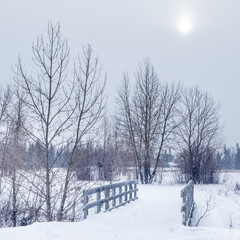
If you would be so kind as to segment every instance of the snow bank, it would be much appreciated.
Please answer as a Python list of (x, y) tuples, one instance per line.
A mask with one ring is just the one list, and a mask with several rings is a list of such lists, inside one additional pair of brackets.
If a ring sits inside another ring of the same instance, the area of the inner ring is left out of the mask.
[(183, 186), (177, 185), (168, 186), (156, 185), (139, 185), (139, 199), (124, 206), (106, 213), (102, 212), (97, 215), (92, 215), (82, 222), (74, 223), (36, 223), (30, 226), (0, 230), (0, 240), (57, 240), (77, 240), (81, 239), (88, 240), (129, 240), (157, 240), (161, 239), (168, 240), (200, 240), (204, 239), (213, 240), (240, 240), (240, 230), (234, 229), (197, 227), (185, 227), (181, 225), (181, 211), (180, 213), (181, 203), (180, 192)]

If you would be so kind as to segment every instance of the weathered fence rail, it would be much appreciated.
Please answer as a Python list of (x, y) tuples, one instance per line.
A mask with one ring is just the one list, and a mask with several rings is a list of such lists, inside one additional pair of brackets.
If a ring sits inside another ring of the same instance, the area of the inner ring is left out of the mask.
[(186, 226), (189, 226), (191, 222), (192, 213), (194, 208), (194, 185), (192, 180), (190, 180), (187, 185), (183, 188), (181, 192), (182, 202), (183, 203), (182, 206), (181, 210), (182, 214), (182, 224)]
[[(131, 180), (133, 181), (130, 181), (118, 183), (107, 185), (102, 186), (89, 189), (83, 191), (84, 203), (83, 209), (84, 213), (84, 219), (86, 219), (87, 218), (89, 209), (92, 208), (96, 207), (96, 213), (100, 213), (102, 205), (105, 204), (104, 209), (106, 211), (110, 210), (117, 207), (124, 205), (129, 202), (137, 199), (137, 181), (135, 180)], [(96, 194), (95, 199), (95, 201), (89, 202), (89, 196), (94, 195), (92, 194)]]

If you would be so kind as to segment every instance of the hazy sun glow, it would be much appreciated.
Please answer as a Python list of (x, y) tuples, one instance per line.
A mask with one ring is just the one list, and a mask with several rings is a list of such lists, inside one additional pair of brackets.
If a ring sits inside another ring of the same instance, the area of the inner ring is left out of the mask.
[(192, 27), (192, 25), (190, 19), (186, 18), (182, 18), (179, 23), (179, 30), (183, 33), (187, 33), (191, 31)]

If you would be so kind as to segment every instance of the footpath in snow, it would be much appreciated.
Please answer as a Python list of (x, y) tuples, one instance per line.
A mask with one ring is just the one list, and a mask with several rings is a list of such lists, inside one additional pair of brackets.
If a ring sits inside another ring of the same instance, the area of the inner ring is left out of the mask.
[(30, 226), (16, 228), (0, 229), (0, 240), (77, 240), (83, 239), (86, 240), (137, 240), (169, 240), (200, 240), (204, 239), (211, 240), (240, 240), (240, 230), (216, 228), (185, 227), (181, 225), (181, 203), (180, 192), (183, 186), (140, 185), (138, 194), (139, 199), (126, 205), (126, 206), (115, 209), (110, 212), (103, 212), (97, 215), (90, 216), (84, 221), (76, 223), (36, 223)]

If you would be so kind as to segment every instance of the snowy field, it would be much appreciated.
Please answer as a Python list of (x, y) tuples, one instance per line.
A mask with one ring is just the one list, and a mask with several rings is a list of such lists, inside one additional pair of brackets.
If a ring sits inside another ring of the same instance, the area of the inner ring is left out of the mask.
[[(198, 226), (208, 227), (227, 228), (240, 229), (240, 188), (236, 190), (236, 183), (240, 184), (240, 172), (235, 171), (231, 172), (225, 172), (221, 174), (221, 184), (215, 185), (195, 185), (195, 201), (196, 205), (192, 222), (192, 225), (195, 225), (200, 216), (203, 214), (206, 209), (207, 203), (211, 197), (210, 206), (211, 210), (206, 214), (206, 217), (201, 220)], [(239, 236), (240, 238), (240, 231)]]
[(221, 173), (221, 184), (217, 185), (199, 185), (195, 186), (195, 198), (196, 206), (193, 217), (192, 224), (194, 226), (205, 211), (208, 203), (211, 208), (204, 217), (199, 221), (198, 227), (185, 227), (181, 225), (181, 203), (180, 192), (184, 185), (170, 185), (163, 181), (166, 184), (158, 185), (139, 185), (139, 199), (123, 207), (111, 211), (89, 216), (86, 220), (76, 223), (36, 223), (30, 226), (24, 227), (0, 229), (0, 240), (53, 240), (57, 239), (62, 240), (88, 239), (109, 240), (119, 239), (124, 240), (143, 240), (147, 239), (156, 240), (162, 239), (193, 240), (200, 240), (204, 239), (211, 240), (224, 240), (228, 239), (233, 240), (240, 240), (240, 193), (236, 188), (236, 182), (240, 183), (240, 172)]

